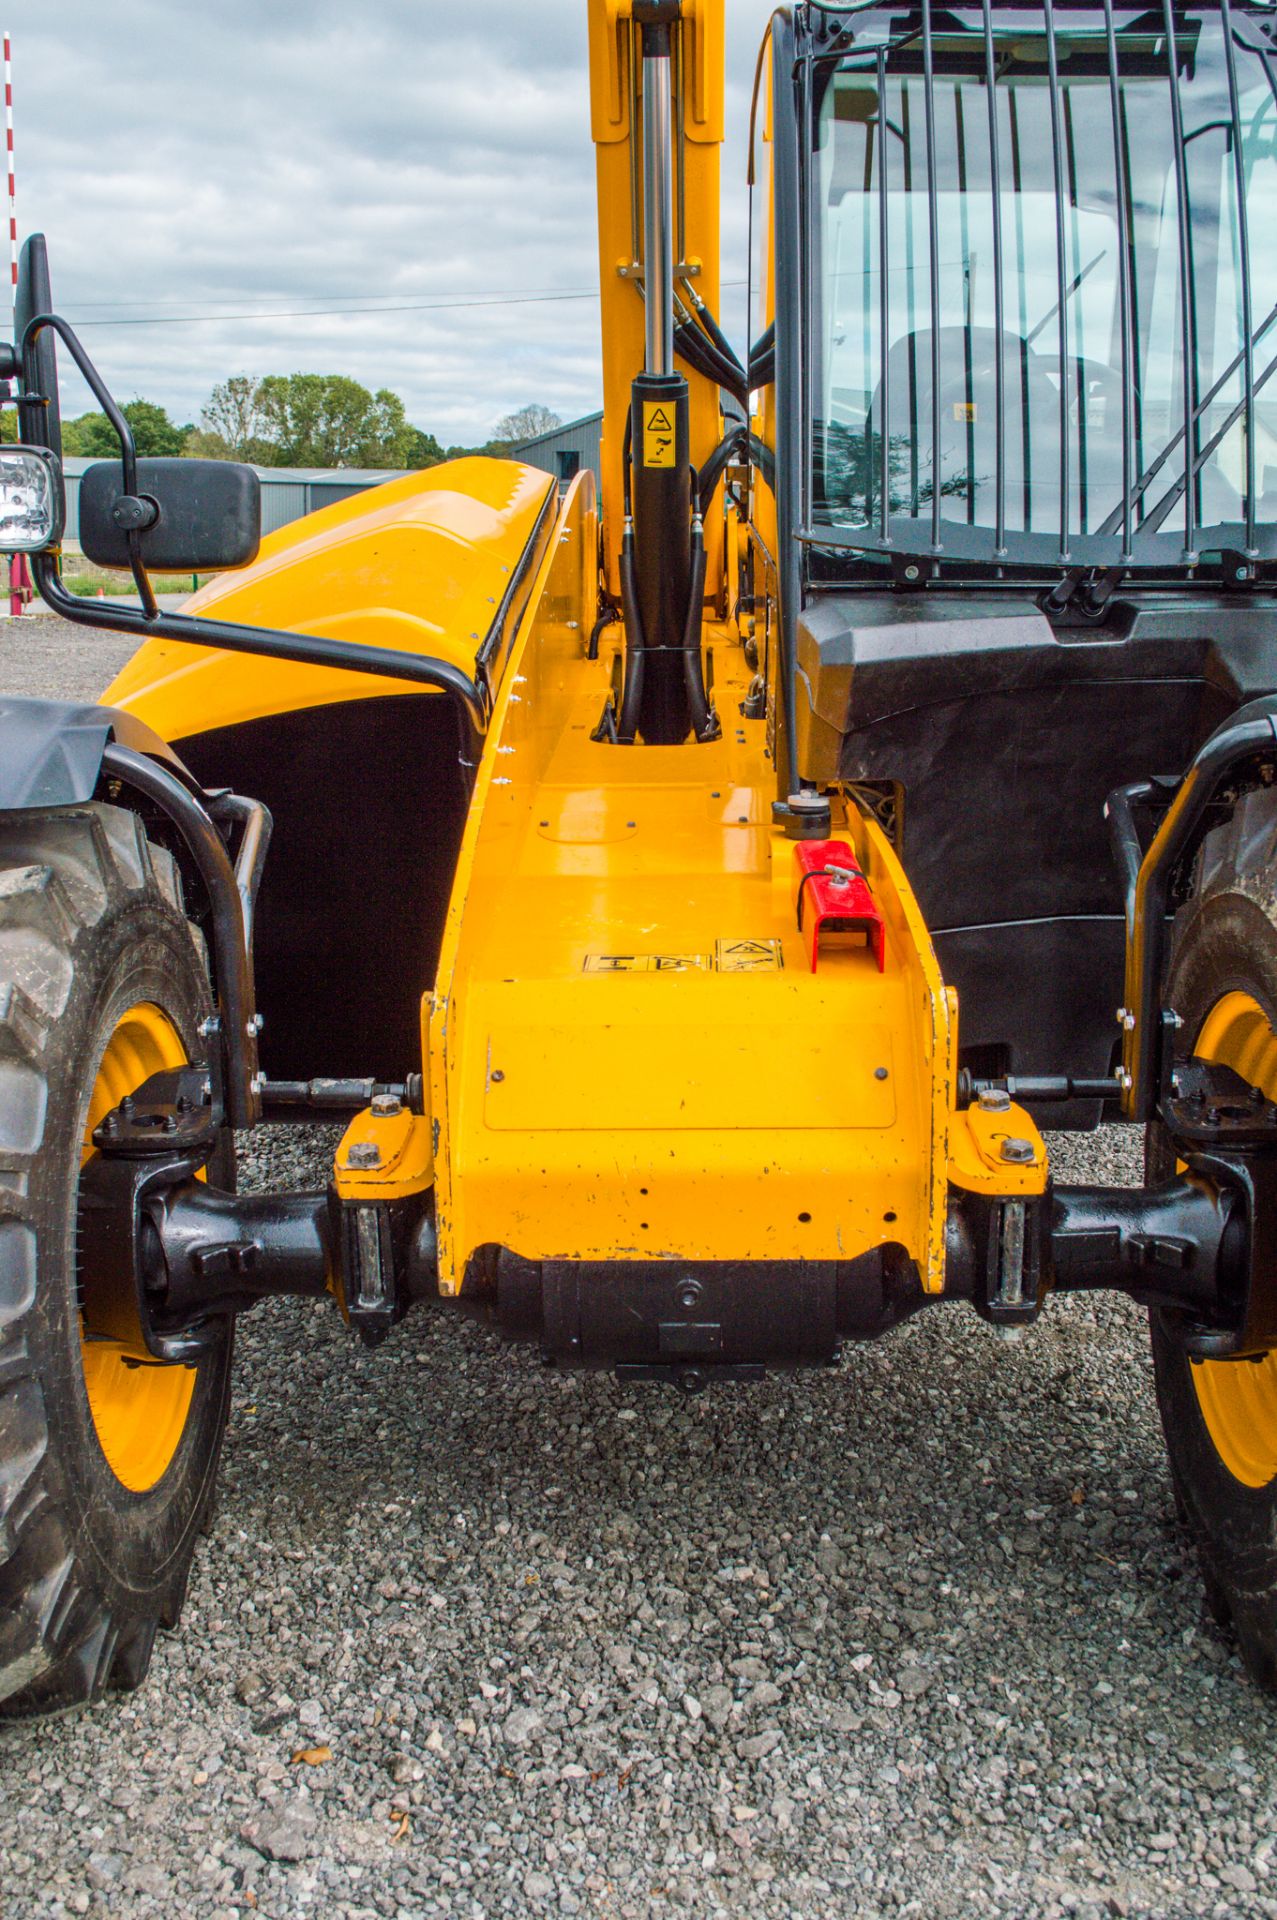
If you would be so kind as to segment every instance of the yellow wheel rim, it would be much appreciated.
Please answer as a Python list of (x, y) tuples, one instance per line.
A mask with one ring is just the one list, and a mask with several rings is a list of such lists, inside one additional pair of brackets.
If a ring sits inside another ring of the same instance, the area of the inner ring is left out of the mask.
[[(101, 1450), (115, 1475), (129, 1491), (144, 1492), (157, 1484), (171, 1464), (185, 1428), (195, 1384), (195, 1370), (181, 1365), (139, 1364), (134, 1352), (145, 1351), (139, 1324), (135, 1349), (114, 1341), (81, 1336), (81, 1357), (90, 1408)], [(110, 1110), (152, 1074), (184, 1064), (188, 1057), (180, 1035), (166, 1014), (155, 1004), (141, 1003), (121, 1016), (108, 1042), (94, 1081), (81, 1152), (81, 1165), (92, 1154), (92, 1131)], [(92, 1298), (93, 1274), (81, 1276), (86, 1302)]]
[[(1257, 1361), (1194, 1361), (1191, 1371), (1200, 1411), (1221, 1461), (1239, 1482), (1254, 1489), (1266, 1486), (1277, 1476), (1277, 1352), (1270, 1352)], [(1200, 1060), (1229, 1067), (1270, 1100), (1277, 1100), (1277, 1034), (1254, 997), (1239, 991), (1224, 996), (1208, 1014), (1193, 1052)]]

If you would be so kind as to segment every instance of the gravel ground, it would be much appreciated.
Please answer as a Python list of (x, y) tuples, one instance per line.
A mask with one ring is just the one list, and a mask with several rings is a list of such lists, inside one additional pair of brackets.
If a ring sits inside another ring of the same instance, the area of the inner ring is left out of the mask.
[[(1277, 1915), (1273, 1718), (1210, 1623), (1173, 1522), (1141, 1314), (1120, 1301), (1068, 1300), (1018, 1346), (1002, 1343), (966, 1309), (942, 1309), (847, 1357), (841, 1369), (684, 1399), (600, 1377), (554, 1375), (476, 1326), (419, 1313), (375, 1355), (350, 1342), (330, 1309), (279, 1303), (245, 1319), (218, 1517), (197, 1561), (180, 1633), (161, 1642), (145, 1689), (52, 1724), (0, 1729), (0, 1912), (4, 1915), (385, 1916), (518, 1914), (828, 1916)], [(0, 657), (5, 685), (82, 692), (89, 646), (42, 622)], [(332, 1129), (275, 1131), (247, 1166), (255, 1181), (297, 1184), (322, 1178)], [(1136, 1179), (1139, 1145), (1125, 1129), (1053, 1141), (1063, 1178)]]

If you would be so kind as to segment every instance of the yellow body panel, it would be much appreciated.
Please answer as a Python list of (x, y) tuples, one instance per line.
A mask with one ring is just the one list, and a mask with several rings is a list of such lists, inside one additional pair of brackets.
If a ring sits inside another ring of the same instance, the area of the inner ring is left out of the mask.
[[(470, 457), (416, 473), (335, 504), (269, 535), (253, 565), (203, 588), (187, 608), (213, 619), (322, 636), (443, 658), (473, 673), (475, 658), (546, 508), (554, 483), (543, 471), (510, 462)], [(158, 640), (142, 646), (103, 697), (107, 703), (130, 710), (170, 741), (276, 713), (422, 689), (414, 683)], [(544, 538), (549, 539), (551, 515), (545, 515)]]
[[(629, 0), (589, 0), (592, 126), (596, 146), (604, 413), (602, 460), (603, 554), (609, 589), (619, 593), (617, 560), (622, 522), (623, 443), (633, 381), (644, 363), (644, 310), (632, 270), (642, 256), (642, 140), (639, 62)], [(724, 128), (724, 0), (689, 0), (676, 35), (675, 89), (682, 106), (675, 156), (675, 263), (688, 268), (698, 295), (720, 319), (720, 150)], [(690, 384), (690, 459), (699, 468), (723, 436), (718, 389), (680, 365)], [(719, 578), (722, 536), (722, 515), (708, 514), (705, 531), (710, 582)]]
[(917, 1260), (931, 1291), (942, 1286), (948, 1125), (953, 1105), (954, 1011), (902, 871), (878, 827), (850, 811), (834, 830), (853, 839), (887, 920), (887, 968), (881, 975), (868, 951), (831, 954), (812, 975), (797, 924), (793, 847), (770, 823), (774, 780), (762, 722), (736, 719), (751, 674), (730, 631), (709, 627), (724, 738), (710, 745), (626, 749), (591, 740), (613, 672), (608, 648), (588, 662), (573, 595), (594, 524), (579, 491), (569, 500), (498, 703), (463, 846), (426, 1038), (438, 1135), (436, 1188), (442, 1291), (455, 1294), (476, 1249), (494, 1242), (530, 1259), (849, 1259), (884, 1242), (901, 1242)]

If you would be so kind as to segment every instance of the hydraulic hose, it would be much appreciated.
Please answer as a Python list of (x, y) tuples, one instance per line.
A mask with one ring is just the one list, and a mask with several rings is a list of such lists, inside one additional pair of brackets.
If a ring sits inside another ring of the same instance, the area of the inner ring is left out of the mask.
[(699, 327), (686, 321), (675, 329), (675, 352), (695, 371), (732, 395), (742, 406), (747, 405), (748, 389), (745, 373), (738, 366), (724, 357)]
[(689, 285), (688, 290), (696, 317), (711, 341), (729, 364), (734, 367), (741, 378), (745, 377), (745, 368), (741, 366), (738, 356), (723, 332), (711, 310)]
[(755, 343), (750, 355), (749, 368), (749, 385), (752, 392), (773, 383), (775, 376), (775, 323), (771, 322)]
[(701, 516), (697, 511), (692, 522), (692, 562), (690, 592), (683, 638), (683, 669), (693, 733), (699, 741), (711, 736), (712, 718), (705, 687), (701, 643), (702, 610), (706, 570), (706, 557)]
[(700, 512), (702, 516), (707, 512), (725, 470), (732, 458), (748, 441), (748, 431), (742, 426), (736, 426), (730, 430), (701, 468), (697, 497)]
[(628, 518), (624, 527), (620, 559), (620, 576), (626, 636), (623, 689), (617, 721), (617, 738), (623, 743), (632, 744), (636, 738), (644, 684), (646, 640), (643, 631), (635, 571), (633, 524)]

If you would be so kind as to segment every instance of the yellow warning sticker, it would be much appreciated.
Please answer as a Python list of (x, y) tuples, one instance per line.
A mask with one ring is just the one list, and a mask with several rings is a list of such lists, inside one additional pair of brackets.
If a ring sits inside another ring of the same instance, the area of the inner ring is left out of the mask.
[(584, 971), (596, 973), (646, 972), (680, 972), (699, 969), (710, 970), (712, 966), (710, 956), (703, 954), (590, 954), (585, 957)]
[(673, 468), (675, 464), (675, 431), (673, 410), (662, 402), (644, 402), (644, 436), (643, 465), (650, 468)]
[(746, 939), (716, 941), (716, 969), (721, 972), (746, 972), (777, 971), (783, 968), (782, 941), (775, 939)]

